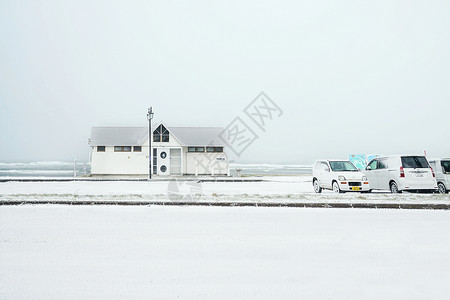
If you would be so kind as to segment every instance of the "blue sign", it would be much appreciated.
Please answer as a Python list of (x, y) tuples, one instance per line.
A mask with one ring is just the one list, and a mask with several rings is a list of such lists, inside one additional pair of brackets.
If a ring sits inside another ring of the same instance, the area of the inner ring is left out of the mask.
[(349, 154), (349, 161), (350, 161), (359, 169), (365, 169), (368, 163), (373, 159), (377, 157), (378, 157), (382, 156), (378, 154)]
[(350, 161), (359, 169), (364, 169), (366, 166), (366, 159), (365, 154), (350, 154), (349, 157), (349, 161)]

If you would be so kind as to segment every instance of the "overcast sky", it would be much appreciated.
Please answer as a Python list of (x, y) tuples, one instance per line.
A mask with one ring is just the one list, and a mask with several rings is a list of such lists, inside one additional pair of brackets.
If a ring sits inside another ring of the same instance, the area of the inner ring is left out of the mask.
[(348, 153), (373, 153), (390, 154), (427, 152), (432, 157), (450, 156), (450, 2), (446, 1), (196, 1), (36, 1), (1, 0), (0, 5), (0, 130), (1, 136), (0, 161), (69, 160), (87, 160), (89, 151), (87, 143), (91, 126), (146, 126), (147, 107), (154, 106), (156, 122), (162, 120), (169, 126), (226, 126), (237, 116), (246, 117), (242, 110), (263, 90), (285, 113), (268, 124), (266, 132), (256, 130), (259, 137), (236, 161), (243, 162), (290, 163), (309, 163), (317, 158), (346, 158)]

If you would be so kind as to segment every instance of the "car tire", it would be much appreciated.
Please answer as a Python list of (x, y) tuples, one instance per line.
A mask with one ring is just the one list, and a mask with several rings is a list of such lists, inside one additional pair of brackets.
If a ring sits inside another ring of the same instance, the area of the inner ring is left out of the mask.
[(398, 184), (397, 186), (396, 181), (395, 183), (394, 181), (390, 183), (390, 189), (391, 193), (396, 194), (403, 192), (398, 189)]
[(314, 189), (315, 193), (321, 193), (322, 191), (322, 189), (319, 184), (317, 179), (314, 179), (313, 184)]
[(438, 184), (438, 192), (441, 194), (446, 194), (447, 190), (444, 184), (440, 182)]
[(334, 193), (342, 193), (341, 188), (340, 190), (339, 185), (335, 180), (332, 184), (332, 189)]

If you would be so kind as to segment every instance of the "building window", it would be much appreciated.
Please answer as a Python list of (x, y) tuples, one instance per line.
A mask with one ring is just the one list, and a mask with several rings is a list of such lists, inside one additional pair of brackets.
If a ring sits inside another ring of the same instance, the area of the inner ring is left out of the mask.
[(115, 146), (114, 149), (115, 152), (131, 152), (131, 146)]
[(97, 146), (97, 152), (105, 152), (105, 146)]
[(156, 133), (156, 129), (153, 133), (153, 142), (161, 142), (161, 135), (158, 133)]
[(162, 133), (162, 142), (169, 142), (169, 133), (166, 129), (166, 131)]
[(133, 149), (134, 152), (142, 152), (142, 147), (140, 146), (134, 146)]
[(162, 124), (156, 128), (153, 133), (153, 142), (169, 142), (169, 132)]
[(188, 147), (188, 152), (201, 152), (199, 153), (205, 152), (205, 148), (206, 148), (206, 152), (212, 153), (213, 152), (223, 152), (223, 147)]
[(211, 152), (209, 153), (216, 152), (223, 152), (223, 147), (206, 147), (206, 152)]

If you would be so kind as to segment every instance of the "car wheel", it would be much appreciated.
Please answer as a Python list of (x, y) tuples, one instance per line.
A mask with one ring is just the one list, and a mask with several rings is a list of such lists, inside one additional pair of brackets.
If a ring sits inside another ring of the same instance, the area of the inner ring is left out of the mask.
[(320, 187), (317, 179), (316, 179), (313, 181), (313, 185), (315, 193), (320, 193), (322, 192), (322, 188)]
[(390, 187), (390, 189), (391, 193), (395, 194), (397, 193), (401, 193), (401, 191), (399, 191), (397, 184), (395, 182), (391, 182)]
[(334, 193), (340, 193), (342, 192), (339, 187), (338, 183), (335, 181), (334, 181), (332, 185), (332, 189)]
[(446, 188), (444, 184), (440, 182), (439, 184), (438, 182), (438, 190), (440, 194), (445, 194), (446, 192)]

